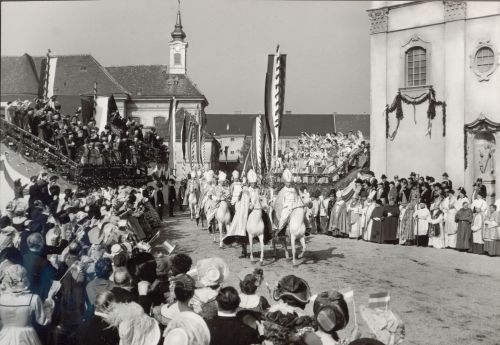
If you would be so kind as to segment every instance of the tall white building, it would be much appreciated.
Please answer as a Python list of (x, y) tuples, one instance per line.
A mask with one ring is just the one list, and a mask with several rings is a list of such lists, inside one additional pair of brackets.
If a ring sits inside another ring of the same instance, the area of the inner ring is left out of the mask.
[[(455, 188), (463, 185), (470, 191), (473, 182), (480, 176), (489, 186), (488, 193), (500, 192), (494, 182), (500, 174), (500, 158), (496, 153), (500, 135), (500, 69), (498, 69), (500, 44), (500, 2), (424, 1), (372, 1), (372, 7), (368, 12), (371, 24), (370, 48), (371, 52), (371, 118), (370, 122), (371, 168), (377, 175), (384, 173), (392, 175), (407, 176), (412, 171), (440, 178), (443, 172), (448, 172)], [(402, 105), (398, 111), (398, 91)], [(388, 104), (390, 116), (385, 116)], [(433, 102), (429, 106), (429, 93)]]

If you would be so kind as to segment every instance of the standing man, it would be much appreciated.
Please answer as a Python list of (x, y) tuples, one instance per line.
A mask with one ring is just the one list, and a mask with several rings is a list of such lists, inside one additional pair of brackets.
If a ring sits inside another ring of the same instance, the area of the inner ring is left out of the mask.
[(159, 180), (156, 185), (157, 189), (156, 188), (154, 197), (157, 211), (161, 221), (163, 219), (164, 205), (164, 200), (163, 189), (163, 185)]
[(453, 181), (449, 180), (449, 176), (445, 171), (442, 176), (443, 177), (443, 181), (442, 184), (447, 184), (450, 190), (454, 189), (452, 187), (452, 182)]
[(175, 215), (173, 213), (174, 209), (175, 203), (177, 199), (176, 194), (175, 185), (175, 181), (172, 177), (170, 180), (169, 178), (168, 184), (169, 212), (169, 216), (172, 217)]

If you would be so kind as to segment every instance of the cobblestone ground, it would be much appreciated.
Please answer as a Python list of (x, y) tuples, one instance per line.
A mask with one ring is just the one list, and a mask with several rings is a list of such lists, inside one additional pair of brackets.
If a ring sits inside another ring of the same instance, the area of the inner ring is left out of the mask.
[[(314, 294), (329, 289), (353, 288), (357, 306), (367, 304), (369, 293), (389, 291), (391, 296), (390, 308), (404, 320), (406, 328), (406, 344), (430, 345), (473, 344), (500, 344), (500, 257), (490, 257), (457, 252), (453, 250), (382, 245), (349, 239), (338, 239), (322, 235), (314, 235), (308, 239), (307, 252), (296, 268), (285, 258), (282, 250), (278, 260), (274, 260), (272, 248), (265, 247), (264, 277), (269, 286), (274, 286), (279, 278), (287, 274), (294, 274), (307, 280)], [(184, 214), (165, 220), (166, 226), (156, 244), (166, 239), (177, 245), (176, 251), (188, 253), (195, 261), (202, 258), (217, 256), (222, 258), (229, 264), (231, 274), (226, 284), (238, 287), (238, 274), (243, 268), (256, 267), (249, 259), (239, 259), (240, 248), (232, 247), (221, 249), (213, 242), (207, 231), (203, 230)], [(349, 327), (339, 334), (347, 338), (354, 324), (353, 308), (351, 303)], [(357, 319), (363, 336), (369, 336), (370, 332), (359, 313)], [(259, 292), (271, 300), (264, 284)], [(261, 249), (258, 245), (254, 247), (255, 254)]]

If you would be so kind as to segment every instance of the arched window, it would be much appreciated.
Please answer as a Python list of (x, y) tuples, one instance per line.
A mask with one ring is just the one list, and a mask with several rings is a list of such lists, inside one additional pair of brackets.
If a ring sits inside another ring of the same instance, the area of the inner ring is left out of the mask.
[(427, 63), (426, 50), (420, 46), (416, 46), (409, 49), (406, 53), (406, 86), (410, 87), (415, 86), (421, 86), (426, 85), (427, 81)]

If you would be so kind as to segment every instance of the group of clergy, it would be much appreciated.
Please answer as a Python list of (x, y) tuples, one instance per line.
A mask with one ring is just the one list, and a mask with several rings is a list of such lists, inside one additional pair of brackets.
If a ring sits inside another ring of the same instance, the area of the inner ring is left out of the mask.
[[(404, 245), (431, 246), (435, 248), (449, 248), (494, 256), (500, 255), (500, 214), (497, 210), (500, 200), (490, 206), (486, 201), (486, 187), (480, 178), (474, 183), (471, 198), (469, 199), (464, 188), (458, 188), (456, 194), (447, 173), (444, 173), (442, 182), (436, 182), (433, 177), (418, 177), (413, 171), (407, 179), (396, 176), (390, 182), (384, 174), (379, 182), (371, 171), (355, 179), (351, 193), (332, 190), (314, 191), (312, 197), (312, 207), (308, 214), (312, 224), (313, 232), (324, 233), (339, 237), (346, 237), (381, 243), (388, 243)], [(308, 193), (307, 187), (303, 187), (301, 193)]]
[(322, 233), (337, 237), (346, 237), (380, 243), (388, 243), (404, 245), (429, 246), (436, 248), (450, 248), (495, 256), (500, 255), (500, 214), (497, 210), (497, 205), (489, 205), (486, 201), (486, 187), (479, 178), (473, 186), (473, 192), (469, 200), (463, 187), (454, 191), (447, 173), (443, 174), (442, 182), (438, 182), (431, 176), (424, 177), (412, 172), (408, 178), (395, 177), (391, 181), (383, 174), (379, 182), (371, 171), (359, 175), (349, 188), (339, 191), (334, 189), (309, 191), (308, 185), (300, 186), (294, 183), (294, 175), (288, 168), (282, 174), (283, 187), (279, 191), (260, 186), (256, 172), (252, 170), (240, 178), (239, 171), (233, 171), (231, 181), (227, 181), (226, 173), (221, 172), (217, 175), (212, 171), (204, 172), (192, 172), (187, 185), (193, 184), (198, 196), (197, 219), (206, 218), (209, 230), (213, 230), (215, 213), (222, 199), (230, 205), (232, 220), (223, 243), (239, 242), (242, 246), (242, 256), (246, 256), (246, 245), (248, 238), (245, 225), (249, 212), (255, 208), (262, 209), (266, 228), (266, 239), (283, 232), (287, 225), (292, 210), (300, 203), (304, 205), (306, 233)]

